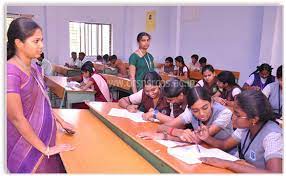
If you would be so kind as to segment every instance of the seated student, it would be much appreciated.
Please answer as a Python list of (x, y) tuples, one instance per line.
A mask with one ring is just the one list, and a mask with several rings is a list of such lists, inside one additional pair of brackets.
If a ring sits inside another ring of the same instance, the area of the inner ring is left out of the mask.
[(75, 67), (75, 65), (77, 61), (77, 53), (75, 52), (71, 52), (71, 57), (67, 63), (65, 63), (65, 66), (70, 67)]
[(102, 64), (103, 60), (102, 56), (101, 55), (97, 55), (97, 57), (95, 63)]
[(128, 76), (128, 72), (127, 72), (125, 64), (119, 59), (118, 60), (116, 55), (111, 55), (109, 61), (110, 59), (110, 66), (114, 68), (118, 69), (118, 74), (116, 75), (127, 78)]
[(222, 140), (215, 139), (209, 135), (209, 131), (205, 126), (201, 126), (198, 130), (197, 136), (205, 142), (215, 147), (223, 150), (227, 150), (236, 146), (239, 145), (239, 158), (244, 160), (254, 166), (245, 165), (246, 164), (213, 158), (201, 158), (201, 162), (211, 165), (228, 169), (235, 172), (254, 173), (260, 173), (267, 172), (280, 173), (282, 172), (283, 154), (283, 137), (282, 130), (277, 123), (274, 122), (271, 105), (265, 96), (261, 91), (253, 90), (246, 90), (237, 96), (235, 103), (234, 113), (233, 117), (234, 123), (238, 127), (229, 138)]
[(105, 64), (109, 63), (109, 56), (110, 55), (106, 54), (104, 55), (103, 56), (103, 63)]
[(276, 75), (278, 81), (269, 84), (261, 91), (265, 94), (269, 101), (273, 109), (274, 114), (275, 118), (279, 118), (279, 120), (282, 116), (283, 99), (282, 88), (283, 90), (282, 74), (282, 65), (278, 67)]
[(258, 68), (254, 72), (250, 74), (250, 76), (246, 82), (244, 83), (243, 88), (245, 90), (250, 90), (248, 89), (255, 90), (263, 90), (264, 87), (269, 84), (275, 81), (275, 77), (272, 75), (271, 74), (273, 68), (268, 64), (264, 63), (257, 67)]
[[(141, 133), (137, 136), (147, 139), (165, 139), (178, 141), (182, 141), (192, 143), (199, 143), (202, 141), (196, 136), (195, 132), (189, 129), (184, 129), (187, 124), (191, 124), (196, 131), (202, 123), (207, 126), (210, 132), (210, 135), (217, 139), (227, 139), (231, 135), (233, 131), (231, 117), (232, 117), (232, 113), (229, 109), (222, 105), (216, 102), (212, 102), (211, 97), (205, 89), (201, 87), (192, 87), (188, 93), (187, 98), (188, 106), (183, 113), (176, 118), (169, 121), (164, 124), (159, 126), (156, 133), (146, 132)], [(230, 152), (233, 153), (235, 152), (235, 148), (231, 148)]]
[(200, 71), (200, 63), (198, 62), (199, 56), (197, 54), (193, 54), (191, 57), (192, 61), (189, 67), (190, 69), (190, 71)]
[(154, 121), (154, 118), (159, 120), (162, 124), (168, 121), (174, 119), (172, 118), (177, 117), (184, 112), (184, 111), (187, 106), (187, 93), (189, 89), (189, 86), (185, 83), (181, 81), (177, 78), (172, 78), (166, 82), (163, 87), (163, 91), (167, 101), (170, 105), (171, 112), (169, 116), (161, 113), (159, 112), (155, 112), (154, 109), (149, 109), (149, 111), (143, 114), (143, 119), (146, 120), (150, 121)]
[(174, 75), (180, 76), (184, 77), (185, 80), (189, 79), (189, 70), (187, 66), (186, 66), (184, 62), (184, 58), (181, 56), (177, 56), (175, 59), (175, 63), (176, 67), (174, 69)]
[(164, 72), (169, 74), (173, 74), (174, 70), (175, 65), (174, 67), (173, 62), (173, 58), (172, 57), (168, 57), (165, 59), (165, 63), (163, 67), (162, 67), (160, 72)]
[(216, 78), (214, 69), (212, 65), (205, 65), (202, 69), (202, 71), (203, 79), (198, 81), (195, 86), (199, 86), (205, 88), (212, 97), (218, 90), (217, 82), (217, 78)]
[[(82, 85), (86, 85), (89, 80), (89, 78), (84, 77), (83, 74), (79, 75), (70, 77), (67, 78), (67, 82), (74, 81), (79, 82), (81, 86)], [(87, 61), (84, 65), (86, 65), (86, 64), (93, 68), (93, 69), (95, 73), (95, 69), (93, 63), (91, 61)]]
[(170, 115), (170, 107), (161, 88), (161, 82), (162, 80), (160, 76), (157, 72), (153, 71), (149, 72), (147, 72), (143, 77), (143, 89), (133, 94), (128, 97), (124, 97), (119, 100), (119, 106), (126, 109), (130, 112), (135, 112), (139, 109), (144, 112), (148, 112), (151, 108), (157, 110), (162, 113), (168, 115)]
[(76, 59), (75, 68), (81, 68), (83, 64), (87, 61), (85, 58), (85, 53), (83, 52), (79, 52), (79, 56), (77, 60)]
[(80, 86), (80, 87), (82, 90), (93, 89), (96, 91), (95, 97), (95, 101), (108, 102), (109, 102), (111, 101), (111, 97), (109, 91), (108, 85), (104, 77), (99, 74), (96, 73), (93, 66), (92, 62), (88, 61), (82, 66), (81, 70), (83, 73), (83, 78), (84, 78), (88, 79), (87, 83)]
[(200, 71), (201, 71), (203, 67), (207, 65), (207, 59), (205, 57), (201, 57), (199, 60), (200, 67)]
[(44, 53), (41, 53), (40, 57), (36, 59), (38, 60), (37, 65), (39, 65), (41, 68), (42, 75), (48, 76), (52, 76), (53, 74), (53, 67), (49, 60), (48, 61), (45, 57), (44, 59)]
[[(230, 106), (233, 107), (234, 101), (236, 96), (240, 93), (241, 93), (241, 89), (239, 85), (235, 82), (235, 77), (233, 73), (229, 71), (223, 71), (217, 75), (217, 83), (219, 90), (214, 96), (213, 97), (214, 100), (219, 103), (226, 106)], [(221, 88), (222, 91), (220, 91)]]

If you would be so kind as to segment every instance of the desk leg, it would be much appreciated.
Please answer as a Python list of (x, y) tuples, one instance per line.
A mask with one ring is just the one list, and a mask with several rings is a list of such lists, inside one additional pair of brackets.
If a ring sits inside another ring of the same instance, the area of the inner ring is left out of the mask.
[(60, 107), (61, 109), (66, 107), (67, 101), (66, 103), (67, 97), (66, 99), (67, 95), (67, 93), (65, 90), (64, 95), (61, 101)]

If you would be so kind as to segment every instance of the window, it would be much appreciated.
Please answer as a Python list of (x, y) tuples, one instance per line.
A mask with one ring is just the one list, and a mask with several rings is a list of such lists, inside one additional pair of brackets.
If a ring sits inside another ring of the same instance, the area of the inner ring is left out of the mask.
[(70, 46), (70, 52), (74, 51), (78, 53), (79, 52), (85, 52), (86, 56), (94, 56), (108, 54), (110, 55), (112, 51), (111, 50), (111, 24), (93, 24), (89, 23), (73, 22), (69, 22)]

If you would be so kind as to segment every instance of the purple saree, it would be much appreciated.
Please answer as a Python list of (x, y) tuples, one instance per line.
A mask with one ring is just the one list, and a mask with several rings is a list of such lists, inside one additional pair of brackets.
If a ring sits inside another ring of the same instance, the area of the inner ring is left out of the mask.
[[(7, 64), (7, 94), (12, 93), (19, 94), (21, 99), (23, 109), (23, 113), (26, 118), (35, 132), (45, 145), (49, 145), (51, 147), (55, 145), (56, 129), (56, 124), (52, 114), (51, 107), (48, 98), (43, 91), (46, 90), (41, 74), (37, 68), (36, 64), (32, 64), (31, 74), (29, 77), (16, 66), (12, 64)], [(35, 172), (54, 173), (65, 172), (62, 162), (58, 154), (50, 157), (49, 159), (24, 139), (11, 122), (7, 119), (7, 162), (8, 170), (12, 173), (30, 173)]]

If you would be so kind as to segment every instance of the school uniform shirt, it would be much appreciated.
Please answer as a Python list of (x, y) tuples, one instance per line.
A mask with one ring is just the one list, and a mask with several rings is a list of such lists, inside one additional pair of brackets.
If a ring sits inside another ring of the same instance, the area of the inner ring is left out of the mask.
[(80, 62), (82, 62), (82, 66), (85, 62), (89, 61), (87, 58), (87, 57), (83, 57), (85, 58)]
[(133, 94), (128, 97), (130, 102), (130, 103), (138, 105), (140, 105), (140, 108), (138, 108), (144, 112), (148, 112), (151, 108), (155, 109), (156, 108), (160, 113), (170, 116), (171, 111), (170, 106), (170, 105), (167, 101), (166, 97), (164, 95), (163, 91), (160, 92), (159, 99), (157, 103), (156, 107), (155, 106), (152, 98), (145, 94), (145, 93), (142, 88), (142, 90), (139, 91)]
[(274, 82), (267, 85), (262, 91), (264, 94), (268, 99), (272, 107), (274, 112), (281, 116), (282, 116), (283, 98), (282, 90), (280, 88), (278, 80), (277, 82)]
[(196, 64), (191, 63), (189, 67), (190, 71), (199, 71), (200, 70), (200, 66), (199, 62), (194, 63)]
[(68, 62), (69, 67), (70, 66), (74, 66), (76, 62), (77, 58), (74, 62), (74, 59), (72, 58), (70, 58)]
[(81, 60), (77, 59), (76, 58), (75, 66), (78, 66), (76, 67), (81, 68), (83, 64)]
[(272, 75), (271, 75), (267, 78), (265, 79), (260, 77), (259, 73), (255, 73), (251, 75), (249, 75), (251, 76), (247, 79), (245, 83), (246, 83), (250, 86), (256, 86), (260, 87), (261, 90), (267, 85), (270, 83), (274, 82), (275, 81), (275, 77)]
[[(251, 141), (249, 135), (247, 137), (248, 129), (237, 129), (233, 132), (232, 136), (235, 140), (241, 144), (242, 152), (246, 161), (251, 164), (258, 168), (263, 169), (267, 168), (266, 167), (266, 163), (269, 159), (276, 158), (283, 158), (283, 141), (282, 130), (277, 123), (276, 123), (272, 121), (268, 121), (254, 139), (251, 144), (250, 143)], [(246, 147), (250, 144), (250, 145), (248, 149), (246, 152)], [(245, 144), (244, 149), (243, 146), (243, 145), (245, 141)], [(239, 156), (238, 154), (237, 152), (237, 156)]]
[(182, 76), (183, 74), (187, 72), (188, 74), (188, 69), (185, 65), (183, 68), (178, 68), (180, 67), (175, 66), (174, 70), (178, 71), (178, 73), (179, 71), (178, 76)]
[[(231, 121), (232, 114), (231, 110), (230, 110), (224, 106), (216, 102), (214, 102), (212, 108), (212, 114), (209, 120), (205, 125), (209, 126), (211, 125), (215, 125), (221, 128), (221, 130), (216, 134), (213, 136), (217, 139), (227, 139), (233, 132), (232, 123), (232, 119)], [(197, 129), (199, 125), (199, 121), (192, 113), (191, 111), (187, 106), (185, 110), (179, 117), (182, 119), (183, 124), (186, 124), (184, 125), (191, 123), (195, 130), (196, 129)]]
[(108, 102), (112, 101), (111, 98), (107, 82), (105, 78), (102, 75), (94, 73), (90, 78), (89, 81), (91, 81), (93, 84), (94, 89), (96, 92), (95, 97), (95, 101)]
[(235, 86), (234, 86), (229, 90), (224, 90), (221, 92), (221, 96), (220, 97), (229, 101), (234, 101), (234, 97), (239, 94), (241, 93), (241, 88), (237, 85)]
[(166, 67), (164, 64), (162, 71), (166, 73), (170, 73), (175, 71), (174, 70), (175, 66), (173, 65), (170, 67)]
[(204, 87), (208, 92), (211, 96), (215, 94), (219, 89), (217, 85), (217, 78), (215, 77), (210, 86), (204, 79), (198, 81), (196, 85), (197, 86)]
[(41, 62), (39, 61), (38, 60), (38, 64), (42, 69), (42, 74), (48, 76), (52, 76), (53, 74), (53, 69), (52, 65), (49, 60), (45, 59), (44, 58)]

